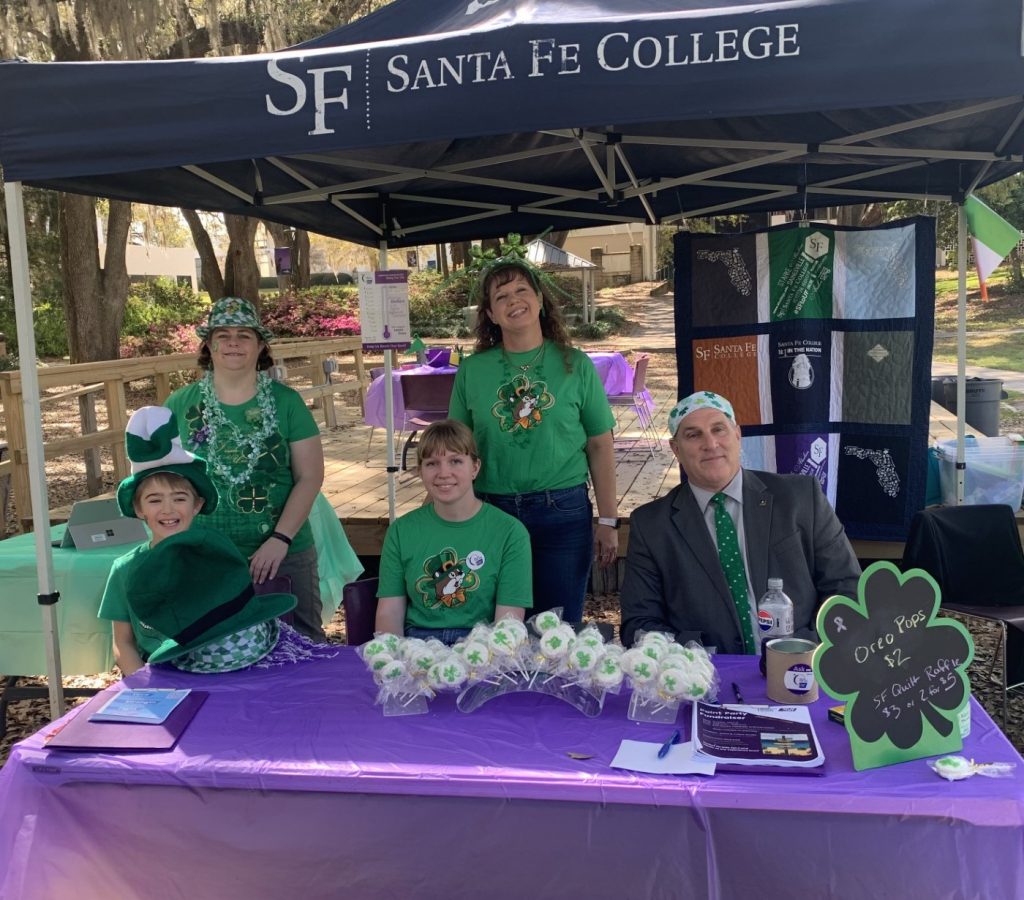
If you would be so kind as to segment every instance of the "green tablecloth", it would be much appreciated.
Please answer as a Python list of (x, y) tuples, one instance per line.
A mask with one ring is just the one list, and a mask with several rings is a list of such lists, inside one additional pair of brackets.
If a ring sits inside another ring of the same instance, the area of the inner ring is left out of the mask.
[[(109, 571), (115, 559), (133, 547), (129, 545), (84, 551), (53, 548), (56, 589), (61, 595), (56, 609), (63, 675), (90, 674), (109, 670), (113, 665), (111, 624), (96, 617)], [(42, 616), (37, 602), (38, 584), (34, 536), (26, 534), (0, 541), (0, 673), (7, 675), (45, 674), (46, 662), (42, 629)], [(342, 587), (362, 573), (362, 567), (350, 546), (330, 503), (321, 494), (313, 505), (310, 520), (318, 552), (324, 623), (330, 621), (341, 600)], [(52, 541), (62, 538), (65, 525), (52, 527)]]

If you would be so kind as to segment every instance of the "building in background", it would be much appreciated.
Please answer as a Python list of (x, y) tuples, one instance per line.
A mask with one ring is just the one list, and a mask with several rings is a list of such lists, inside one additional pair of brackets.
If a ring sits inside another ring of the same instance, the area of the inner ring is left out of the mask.
[(571, 231), (562, 245), (566, 251), (591, 261), (599, 270), (595, 274), (596, 288), (642, 281), (650, 281), (655, 279), (657, 248), (657, 227), (642, 223), (612, 225)]

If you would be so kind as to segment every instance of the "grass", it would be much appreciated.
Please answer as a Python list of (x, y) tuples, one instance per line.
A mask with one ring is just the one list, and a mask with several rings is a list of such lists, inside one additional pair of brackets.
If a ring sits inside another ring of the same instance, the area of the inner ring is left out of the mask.
[[(1024, 372), (1024, 334), (987, 334), (969, 333), (967, 337), (967, 364), (1016, 372)], [(936, 337), (934, 342), (933, 359), (942, 362), (956, 362), (956, 337)]]
[[(967, 282), (967, 327), (969, 332), (1024, 328), (1024, 295), (1010, 291), (1008, 268), (1002, 267), (993, 273), (989, 282), (989, 301), (981, 300), (976, 272), (969, 272)], [(958, 303), (957, 273), (941, 270), (936, 273), (935, 331), (955, 331), (957, 327)]]

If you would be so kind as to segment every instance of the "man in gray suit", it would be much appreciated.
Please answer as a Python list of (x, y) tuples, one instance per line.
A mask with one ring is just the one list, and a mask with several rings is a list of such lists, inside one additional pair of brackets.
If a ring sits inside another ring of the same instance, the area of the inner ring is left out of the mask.
[[(698, 392), (680, 401), (669, 415), (670, 445), (688, 480), (664, 496), (635, 510), (631, 517), (628, 554), (621, 598), (623, 643), (630, 646), (639, 630), (673, 633), (680, 642), (693, 640), (724, 653), (759, 652), (756, 602), (766, 590), (768, 578), (783, 578), (784, 589), (794, 602), (794, 635), (813, 638), (814, 619), (821, 602), (833, 593), (855, 597), (861, 570), (843, 528), (814, 477), (745, 470), (740, 467), (740, 433), (730, 401), (711, 392)], [(718, 549), (737, 546), (740, 553), (724, 551), (725, 570)]]

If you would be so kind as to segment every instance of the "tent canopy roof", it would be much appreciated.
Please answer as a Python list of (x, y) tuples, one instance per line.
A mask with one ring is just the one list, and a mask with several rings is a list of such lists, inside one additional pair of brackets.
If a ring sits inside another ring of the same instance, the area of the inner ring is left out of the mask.
[(360, 243), (397, 246), (631, 221), (666, 222), (686, 216), (801, 208), (907, 197), (951, 199), (1024, 168), (1024, 61), (1021, 57), (1021, 6), (1000, 0), (780, 0), (732, 0), (397, 0), (380, 11), (299, 47), (266, 55), (195, 60), (85, 63), (0, 62), (0, 158), (8, 180), (116, 198), (253, 215)]

